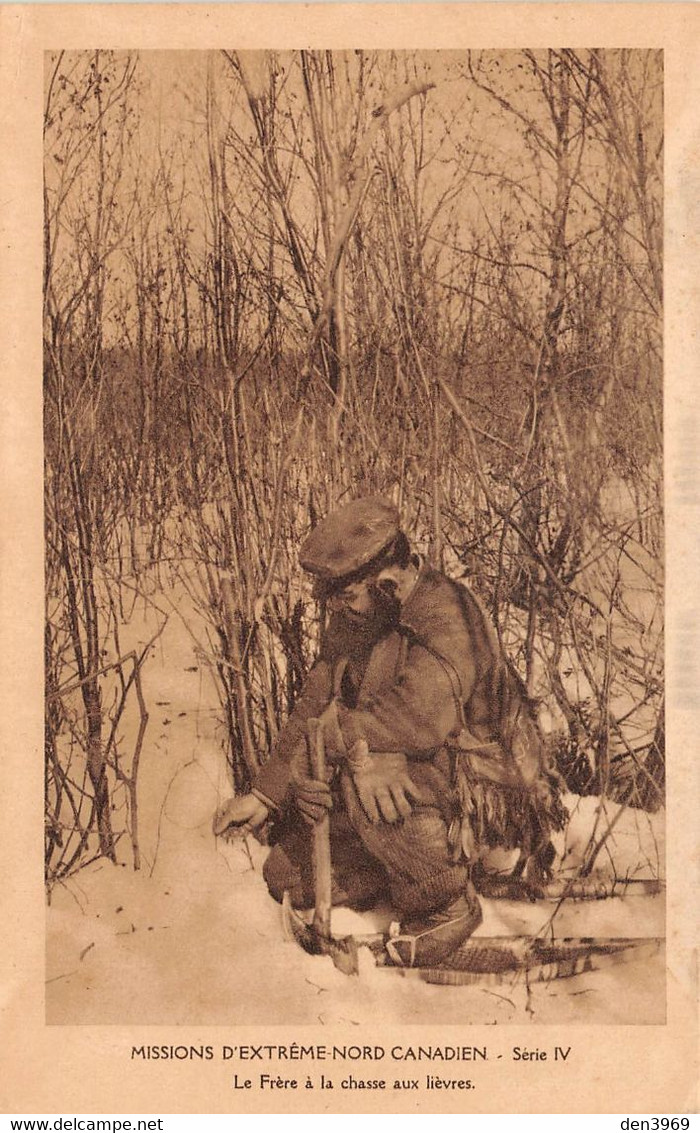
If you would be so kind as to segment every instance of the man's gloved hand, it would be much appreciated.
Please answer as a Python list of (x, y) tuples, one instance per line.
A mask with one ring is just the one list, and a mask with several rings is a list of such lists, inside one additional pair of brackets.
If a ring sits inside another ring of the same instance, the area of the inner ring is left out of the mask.
[(347, 752), (347, 764), (353, 779), (359, 800), (367, 816), (373, 824), (383, 820), (391, 824), (409, 816), (412, 812), (411, 798), (416, 802), (424, 801), (422, 795), (409, 776), (406, 756), (402, 753), (370, 753), (366, 740), (358, 739)]
[(324, 817), (332, 807), (332, 797), (329, 782), (312, 778), (310, 772), (310, 765), (306, 741), (301, 741), (295, 749), (290, 760), (290, 785), (295, 804), (305, 821), (313, 825)]
[(214, 834), (226, 836), (235, 833), (230, 828), (239, 828), (243, 827), (254, 830), (263, 825), (269, 815), (269, 808), (253, 793), (232, 798), (222, 805), (215, 813), (212, 825)]

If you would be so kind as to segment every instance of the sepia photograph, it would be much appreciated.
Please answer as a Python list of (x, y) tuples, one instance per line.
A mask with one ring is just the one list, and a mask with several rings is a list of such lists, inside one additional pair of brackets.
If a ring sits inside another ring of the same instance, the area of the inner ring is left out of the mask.
[[(663, 425), (664, 50), (650, 47), (595, 47), (587, 47), (136, 50), (55, 46), (43, 56), (43, 354), (46, 995), (47, 1025), (324, 1025), (356, 1029), (372, 1024), (662, 1026), (667, 1020)], [(170, 1057), (146, 1043), (139, 1058)]]
[(699, 424), (697, 370), (700, 30), (696, 5), (681, 3), (232, 3), (0, 4), (0, 296), (2, 349), (0, 615), (0, 825), (3, 859), (0, 1113), (64, 1130), (178, 1131), (193, 1114), (212, 1132), (246, 1114), (280, 1114), (291, 1124), (335, 1115), (424, 1115), (483, 1124), (595, 1114), (605, 1130), (685, 1129), (697, 1107), (697, 829)]

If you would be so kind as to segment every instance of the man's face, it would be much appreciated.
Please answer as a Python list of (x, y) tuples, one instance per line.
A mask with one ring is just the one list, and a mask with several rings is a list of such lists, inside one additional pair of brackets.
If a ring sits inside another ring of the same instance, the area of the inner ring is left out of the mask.
[(329, 601), (329, 609), (335, 613), (341, 612), (352, 621), (370, 626), (374, 632), (380, 632), (396, 624), (400, 619), (401, 605), (395, 580), (372, 575), (360, 581), (351, 582), (340, 591), (336, 592)]
[(329, 607), (332, 612), (340, 612), (349, 613), (359, 618), (371, 618), (375, 611), (375, 601), (370, 588), (372, 579), (363, 579), (363, 580), (350, 583), (341, 590), (336, 592), (329, 601)]

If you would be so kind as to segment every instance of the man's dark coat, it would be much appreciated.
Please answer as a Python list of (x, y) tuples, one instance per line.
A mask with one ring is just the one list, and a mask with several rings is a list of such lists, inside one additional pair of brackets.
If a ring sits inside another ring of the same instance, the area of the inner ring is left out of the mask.
[(521, 681), (503, 655), (487, 616), (471, 591), (434, 570), (422, 566), (415, 587), (402, 606), (399, 621), (372, 635), (347, 614), (333, 616), (325, 636), (322, 651), (308, 678), (305, 689), (280, 734), (275, 751), (254, 782), (254, 792), (278, 811), (284, 808), (289, 793), (291, 756), (305, 741), (306, 719), (319, 716), (336, 695), (339, 721), (345, 748), (364, 737), (371, 752), (403, 752), (410, 761), (444, 761), (445, 751), (452, 753), (453, 785), (465, 820), (461, 840), (468, 857), (477, 841), (521, 847), (527, 854), (535, 851), (564, 820), (555, 794), (553, 776), (547, 767), (543, 744)]

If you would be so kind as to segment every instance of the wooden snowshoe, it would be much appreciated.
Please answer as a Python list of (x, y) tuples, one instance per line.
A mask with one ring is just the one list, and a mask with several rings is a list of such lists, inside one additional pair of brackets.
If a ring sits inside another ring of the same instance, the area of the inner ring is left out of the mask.
[(400, 968), (392, 966), (384, 945), (370, 944), (378, 968), (428, 983), (456, 986), (473, 984), (483, 986), (516, 983), (520, 978), (531, 983), (568, 978), (609, 967), (613, 965), (653, 956), (662, 949), (662, 938), (621, 938), (601, 939), (581, 937), (543, 940), (538, 938), (501, 936), (497, 937), (473, 937), (442, 963), (431, 968)]

